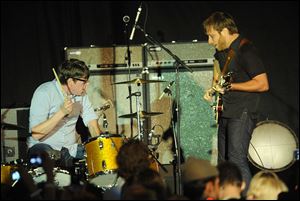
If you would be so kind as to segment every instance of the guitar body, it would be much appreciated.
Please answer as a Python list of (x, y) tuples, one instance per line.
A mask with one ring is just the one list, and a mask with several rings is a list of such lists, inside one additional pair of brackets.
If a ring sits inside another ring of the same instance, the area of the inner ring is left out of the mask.
[[(219, 124), (219, 120), (221, 116), (223, 109), (223, 105), (222, 94), (220, 92), (216, 91), (215, 92), (215, 103), (213, 107), (214, 112), (215, 116), (215, 123), (218, 124)], [(231, 83), (232, 73), (230, 72), (225, 75), (226, 76), (221, 76), (221, 79), (220, 79), (218, 84), (222, 87), (226, 87), (227, 85)]]
[(215, 120), (216, 124), (219, 124), (219, 120), (221, 116), (222, 110), (223, 112), (223, 107), (222, 94), (218, 93), (217, 97), (216, 98), (216, 104), (214, 114), (215, 112)]

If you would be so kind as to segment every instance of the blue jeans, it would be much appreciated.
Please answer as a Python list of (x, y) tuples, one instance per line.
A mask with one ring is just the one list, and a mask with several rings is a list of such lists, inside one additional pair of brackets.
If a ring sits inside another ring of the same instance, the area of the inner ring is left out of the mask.
[(240, 118), (235, 119), (231, 118), (221, 118), (219, 123), (218, 134), (218, 163), (222, 162), (226, 160), (230, 161), (236, 164), (240, 168), (243, 178), (246, 183), (246, 188), (244, 192), (246, 192), (249, 186), (250, 181), (252, 177), (248, 162), (248, 157), (247, 159), (249, 144), (250, 144), (251, 136), (256, 124), (256, 121), (252, 119), (249, 113), (245, 109)]

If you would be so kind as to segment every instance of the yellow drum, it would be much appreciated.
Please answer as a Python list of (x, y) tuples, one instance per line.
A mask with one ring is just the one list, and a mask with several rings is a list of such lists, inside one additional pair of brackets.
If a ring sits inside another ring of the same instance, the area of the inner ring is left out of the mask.
[(16, 166), (5, 164), (1, 164), (1, 183), (5, 184), (9, 184), (12, 180), (11, 179), (11, 173), (14, 172), (12, 171), (16, 169)]
[(116, 171), (118, 167), (116, 161), (116, 157), (120, 148), (123, 144), (123, 138), (121, 135), (115, 134), (101, 134), (100, 136), (92, 138), (85, 144), (85, 148), (87, 156), (86, 163), (87, 161), (88, 176), (91, 177), (103, 174), (106, 174), (116, 172)]

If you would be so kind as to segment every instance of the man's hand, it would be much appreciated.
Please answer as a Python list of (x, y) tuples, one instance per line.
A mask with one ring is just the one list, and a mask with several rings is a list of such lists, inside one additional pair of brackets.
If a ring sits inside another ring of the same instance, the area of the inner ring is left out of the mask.
[(70, 114), (72, 112), (73, 108), (73, 101), (72, 103), (71, 99), (66, 98), (64, 101), (64, 102), (61, 106), (61, 108), (60, 108), (62, 112), (66, 115)]
[(207, 90), (206, 91), (203, 97), (206, 101), (211, 102), (213, 101), (213, 96), (215, 92), (216, 91), (212, 88), (211, 88)]
[(231, 87), (230, 83), (224, 83), (223, 85), (217, 84), (211, 88), (213, 89), (213, 90), (219, 93), (224, 94), (225, 94), (225, 92), (229, 91)]

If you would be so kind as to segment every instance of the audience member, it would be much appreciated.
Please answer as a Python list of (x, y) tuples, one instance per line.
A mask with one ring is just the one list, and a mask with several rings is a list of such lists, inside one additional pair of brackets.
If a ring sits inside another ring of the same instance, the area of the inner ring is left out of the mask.
[(259, 172), (255, 174), (250, 183), (250, 185), (247, 194), (247, 200), (276, 200), (278, 199), (278, 195), (282, 192), (288, 192), (288, 189), (285, 183), (278, 177), (276, 173), (269, 171), (259, 171)]
[(199, 159), (194, 157), (188, 157), (186, 162), (182, 166), (182, 176), (183, 192), (184, 196), (185, 196), (192, 200), (199, 200), (214, 199), (212, 200), (218, 199), (219, 185), (219, 174), (218, 170), (215, 166), (211, 165), (208, 160)]
[(219, 173), (219, 196), (218, 196), (220, 200), (231, 200), (235, 199), (235, 200), (239, 199), (243, 199), (242, 196), (242, 192), (245, 188), (246, 183), (243, 180), (241, 172), (239, 168), (235, 163), (229, 161), (225, 161), (221, 163), (217, 165), (217, 166)]

